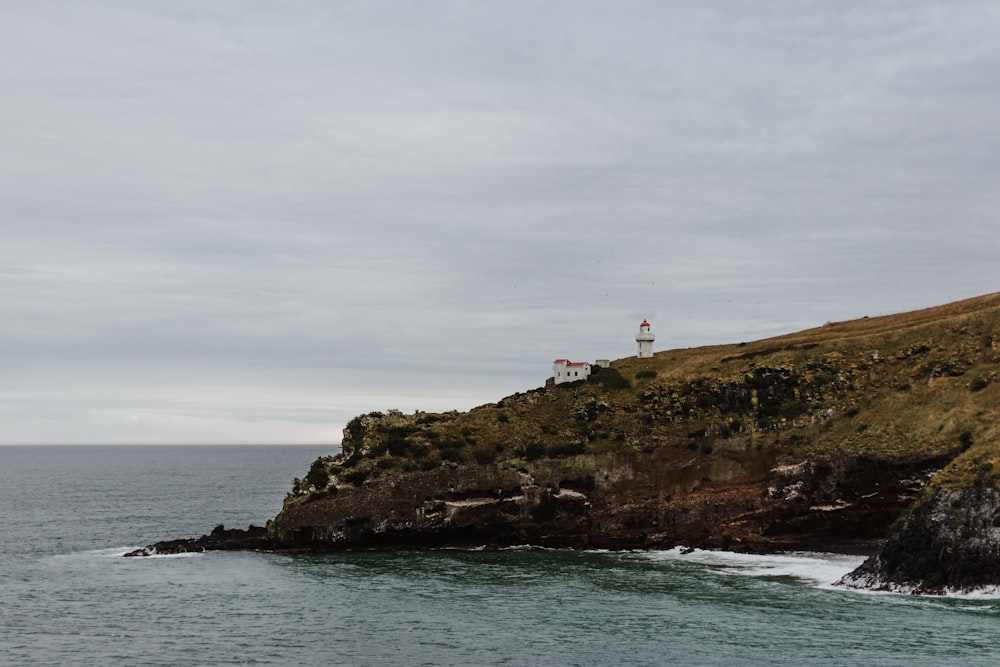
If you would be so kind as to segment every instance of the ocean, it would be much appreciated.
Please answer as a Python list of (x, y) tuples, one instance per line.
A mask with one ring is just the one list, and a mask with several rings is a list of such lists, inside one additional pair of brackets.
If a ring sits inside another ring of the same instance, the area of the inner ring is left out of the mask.
[(661, 665), (808, 665), (993, 666), (1000, 663), (1000, 598), (987, 595), (940, 598), (836, 590), (831, 583), (861, 562), (856, 556), (808, 553), (761, 557), (707, 552), (618, 552), (521, 549), (295, 555), (238, 552), (124, 559), (123, 552), (162, 539), (202, 535), (221, 522), (231, 528), (263, 523), (277, 512), (294, 476), (303, 476), (316, 456), (332, 452), (325, 447), (160, 446), (0, 447), (0, 665)]

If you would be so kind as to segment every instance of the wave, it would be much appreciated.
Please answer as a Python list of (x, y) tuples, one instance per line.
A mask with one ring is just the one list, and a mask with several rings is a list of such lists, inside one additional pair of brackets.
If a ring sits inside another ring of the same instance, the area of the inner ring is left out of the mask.
[[(128, 560), (144, 560), (153, 559), (178, 558), (199, 557), (204, 556), (206, 552), (202, 551), (197, 551), (174, 553), (159, 553), (152, 549), (142, 548), (147, 550), (148, 553), (130, 558)], [(124, 557), (129, 553), (133, 552), (141, 548), (139, 547), (126, 547), (124, 551), (117, 551), (115, 555), (120, 557)]]
[[(119, 546), (117, 547), (109, 547), (79, 551), (61, 554), (53, 554), (47, 557), (57, 561), (75, 560), (112, 559), (122, 558), (125, 554), (140, 548), (136, 546)], [(151, 558), (159, 559), (164, 558), (187, 557), (201, 556), (205, 554), (199, 552), (188, 552), (190, 553), (172, 554), (158, 554), (154, 553), (144, 557), (129, 560), (145, 560)]]
[[(842, 591), (870, 595), (905, 595), (909, 597), (936, 598), (951, 598), (971, 600), (1000, 600), (1000, 586), (990, 586), (973, 589), (945, 589), (939, 594), (926, 594), (914, 595), (914, 587), (892, 586), (879, 590), (846, 586), (839, 583), (842, 578), (863, 563), (866, 557), (824, 552), (793, 552), (767, 555), (675, 548), (668, 551), (647, 552), (652, 558), (700, 563), (726, 574), (771, 578), (790, 577), (821, 589)], [(981, 607), (973, 607), (977, 611), (982, 611)]]
[(840, 582), (835, 588), (864, 594), (877, 595), (902, 595), (910, 597), (935, 598), (950, 598), (972, 600), (1000, 600), (1000, 585), (991, 585), (972, 588), (948, 588), (936, 589), (932, 592), (914, 585), (898, 584), (884, 581), (880, 579), (863, 579)]
[(791, 552), (783, 554), (753, 554), (693, 549), (674, 548), (666, 551), (645, 552), (650, 559), (690, 562), (704, 565), (726, 574), (769, 578), (788, 577), (812, 584), (817, 587), (835, 589), (834, 583), (864, 562), (864, 557), (824, 552)]

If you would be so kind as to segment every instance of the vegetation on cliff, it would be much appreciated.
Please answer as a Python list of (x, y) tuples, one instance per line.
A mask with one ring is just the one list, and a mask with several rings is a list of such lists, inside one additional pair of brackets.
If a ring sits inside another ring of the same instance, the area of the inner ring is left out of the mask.
[(651, 359), (620, 359), (585, 381), (533, 389), (465, 412), (431, 413), (372, 412), (352, 419), (345, 429), (341, 454), (317, 460), (303, 480), (296, 480), (290, 501), (305, 501), (372, 482), (391, 472), (429, 470), (448, 464), (486, 464), (529, 461), (575, 455), (654, 450), (665, 445), (684, 447), (709, 458), (716, 451), (769, 448), (780, 452), (782, 460), (826, 459), (848, 455), (892, 460), (957, 454), (974, 445), (986, 447), (997, 441), (997, 363), (1000, 359), (1000, 296), (992, 295), (923, 311), (826, 325), (809, 331), (751, 343), (660, 352)]

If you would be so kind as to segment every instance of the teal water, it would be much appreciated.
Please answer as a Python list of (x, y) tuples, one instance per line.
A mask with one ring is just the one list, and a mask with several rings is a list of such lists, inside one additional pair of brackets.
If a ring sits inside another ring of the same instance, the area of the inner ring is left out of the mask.
[(328, 450), (314, 447), (0, 447), (0, 665), (815, 665), (997, 665), (999, 660), (1000, 598), (938, 598), (868, 594), (835, 589), (827, 585), (859, 562), (858, 558), (817, 554), (761, 557), (695, 552), (612, 553), (530, 550), (366, 553), (313, 556), (231, 553), (128, 559), (118, 557), (127, 549), (160, 539), (202, 534), (219, 522), (233, 527), (262, 522), (276, 513), (294, 475), (303, 475), (312, 459)]

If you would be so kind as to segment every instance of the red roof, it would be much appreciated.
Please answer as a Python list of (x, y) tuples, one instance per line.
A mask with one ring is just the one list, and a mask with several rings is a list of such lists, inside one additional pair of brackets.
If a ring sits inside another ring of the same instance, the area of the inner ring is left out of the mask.
[(588, 365), (588, 362), (571, 362), (566, 365), (570, 366), (583, 366)]
[(569, 360), (567, 359), (557, 359), (553, 361), (554, 364), (563, 363), (569, 363)]
[(650, 325), (647, 320), (644, 319), (641, 324), (640, 327), (649, 327)]

